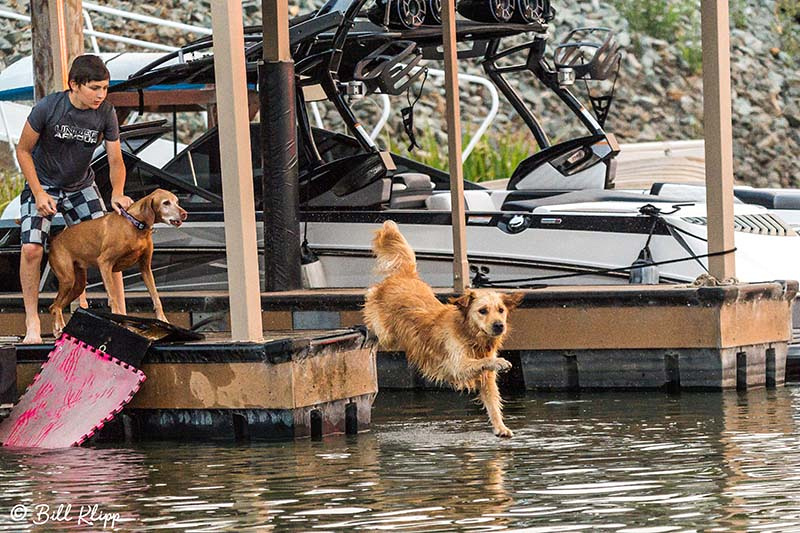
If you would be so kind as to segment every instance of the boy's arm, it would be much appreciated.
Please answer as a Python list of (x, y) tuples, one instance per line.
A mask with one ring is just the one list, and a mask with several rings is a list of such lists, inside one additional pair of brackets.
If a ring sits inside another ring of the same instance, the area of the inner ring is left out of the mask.
[(16, 156), (23, 174), (35, 199), (36, 207), (39, 214), (43, 216), (54, 215), (56, 212), (56, 203), (54, 199), (44, 191), (38, 178), (33, 160), (32, 152), (39, 139), (39, 134), (31, 127), (30, 123), (26, 121), (18, 143), (16, 147)]
[(126, 176), (126, 172), (122, 155), (120, 141), (106, 141), (105, 146), (108, 158), (110, 178), (112, 189), (111, 206), (117, 214), (121, 214), (119, 208), (128, 209), (133, 202), (132, 199), (124, 195), (124, 188)]

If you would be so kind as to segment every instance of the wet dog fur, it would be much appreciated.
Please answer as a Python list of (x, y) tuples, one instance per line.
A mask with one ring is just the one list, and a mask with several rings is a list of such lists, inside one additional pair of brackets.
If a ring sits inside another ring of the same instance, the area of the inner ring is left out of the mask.
[(368, 289), (363, 313), (366, 324), (384, 346), (404, 350), (409, 362), (427, 378), (438, 383), (446, 383), (458, 390), (478, 391), (480, 400), (486, 410), (495, 434), (500, 437), (510, 437), (514, 434), (502, 421), (502, 402), (496, 381), (497, 373), (510, 369), (512, 363), (496, 355), (509, 331), (508, 315), (522, 299), (523, 293), (503, 293), (485, 290), (467, 290), (463, 295), (444, 304), (437, 299), (431, 287), (420, 279), (417, 272), (414, 252), (393, 221), (386, 221), (376, 233), (372, 243), (373, 251), (377, 258), (377, 270), (387, 276), (381, 282)]

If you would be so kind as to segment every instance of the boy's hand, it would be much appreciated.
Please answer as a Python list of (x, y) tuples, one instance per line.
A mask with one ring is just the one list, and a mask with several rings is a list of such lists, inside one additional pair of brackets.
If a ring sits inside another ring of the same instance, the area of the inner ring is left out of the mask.
[(111, 201), (111, 205), (115, 212), (121, 215), (120, 207), (126, 210), (134, 203), (130, 197), (123, 195), (118, 195), (116, 196), (112, 196)]
[(36, 208), (39, 214), (44, 217), (54, 215), (56, 212), (57, 205), (55, 200), (46, 192), (43, 190), (34, 194), (36, 206)]

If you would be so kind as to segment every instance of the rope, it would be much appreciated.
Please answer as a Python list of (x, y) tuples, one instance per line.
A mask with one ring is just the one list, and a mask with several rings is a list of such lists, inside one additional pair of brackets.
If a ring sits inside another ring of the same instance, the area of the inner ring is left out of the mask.
[(414, 107), (420, 99), (424, 86), (428, 76), (428, 70), (424, 68), (424, 75), (418, 92), (413, 102), (411, 100), (412, 86), (409, 86), (406, 93), (408, 104), (408, 106), (401, 109), (401, 113), (404, 130), (410, 142), (408, 149), (409, 152), (413, 152), (414, 148), (420, 148), (417, 141), (414, 129)]
[[(477, 287), (503, 287), (510, 284), (514, 287), (521, 288), (525, 288), (533, 283), (546, 280), (567, 278), (583, 276), (593, 274), (621, 273), (630, 271), (631, 267), (618, 267), (616, 268), (604, 269), (588, 272), (580, 272), (564, 274), (513, 279), (498, 281), (490, 281), (483, 275), (476, 275), (473, 280), (473, 284)], [(738, 249), (734, 248), (727, 250), (699, 255), (694, 255), (686, 257), (655, 262), (647, 266), (657, 266), (677, 263), (685, 261), (707, 258), (733, 253)]]

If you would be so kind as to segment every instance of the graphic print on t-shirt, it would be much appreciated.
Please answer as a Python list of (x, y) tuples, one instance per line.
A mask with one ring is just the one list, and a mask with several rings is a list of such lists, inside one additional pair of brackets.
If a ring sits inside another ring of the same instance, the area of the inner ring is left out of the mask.
[(98, 139), (99, 131), (68, 125), (57, 124), (54, 128), (54, 134), (55, 138), (66, 140), (76, 140), (91, 144), (96, 144)]

